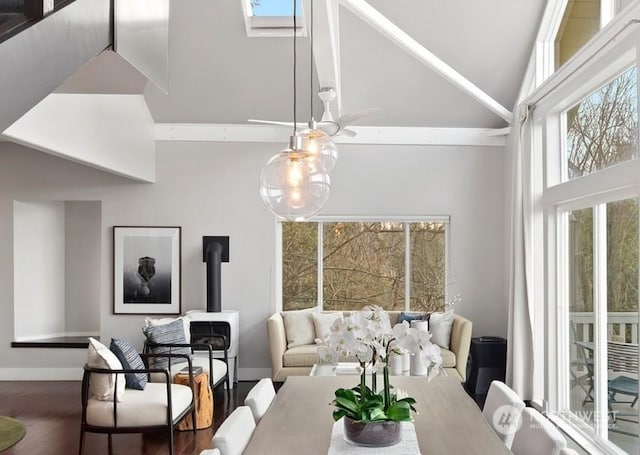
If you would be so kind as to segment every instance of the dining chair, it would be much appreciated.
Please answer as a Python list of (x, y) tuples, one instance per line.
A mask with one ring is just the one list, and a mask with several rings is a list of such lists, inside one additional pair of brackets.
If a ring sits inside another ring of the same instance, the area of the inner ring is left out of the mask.
[(198, 455), (221, 455), (219, 450), (216, 448), (212, 449), (207, 449), (199, 453), (201, 454)]
[(579, 455), (577, 451), (571, 448), (566, 447), (562, 449), (561, 449), (559, 453), (559, 455)]
[(245, 399), (244, 404), (251, 409), (256, 424), (258, 423), (267, 411), (276, 396), (276, 393), (271, 378), (263, 378), (250, 390)]
[(223, 422), (214, 435), (212, 441), (215, 448), (219, 450), (220, 455), (242, 455), (252, 435), (255, 428), (255, 423), (252, 412), (248, 406), (240, 406), (234, 410), (230, 416)]
[(532, 408), (525, 408), (522, 413), (521, 420), (521, 424), (514, 437), (511, 449), (514, 455), (539, 455), (537, 454), (559, 455), (561, 450), (566, 447), (567, 444), (565, 439), (557, 428), (545, 417), (539, 412)]
[(497, 435), (504, 443), (507, 448), (511, 448), (515, 432), (522, 412), (525, 407), (523, 400), (511, 389), (502, 382), (498, 381), (493, 381), (490, 385), (482, 412), (485, 419), (489, 424)]

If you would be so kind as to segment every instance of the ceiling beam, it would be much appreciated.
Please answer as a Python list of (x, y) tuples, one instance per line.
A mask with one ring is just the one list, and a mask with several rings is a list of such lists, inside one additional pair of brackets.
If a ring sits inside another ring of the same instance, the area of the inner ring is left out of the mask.
[(376, 30), (430, 68), (445, 79), (469, 95), (481, 104), (511, 125), (513, 121), (513, 116), (511, 112), (466, 78), (415, 40), (364, 0), (340, 0), (340, 4), (348, 9)]
[[(323, 0), (314, 2), (313, 27), (314, 61), (320, 88), (333, 87), (337, 97), (334, 102), (337, 111), (335, 116), (339, 117), (341, 110), (341, 90), (339, 40), (338, 0)], [(303, 0), (303, 10), (305, 14), (305, 23), (311, 25), (311, 0)]]
[[(506, 145), (505, 129), (477, 128), (438, 128), (416, 127), (385, 127), (349, 126), (358, 134), (354, 137), (338, 136), (333, 137), (336, 143), (341, 144), (409, 145), (446, 146), (482, 146), (501, 147)], [(198, 142), (256, 142), (285, 144), (289, 127), (272, 126), (268, 125), (214, 124), (167, 123), (163, 124), (155, 124), (155, 141)]]

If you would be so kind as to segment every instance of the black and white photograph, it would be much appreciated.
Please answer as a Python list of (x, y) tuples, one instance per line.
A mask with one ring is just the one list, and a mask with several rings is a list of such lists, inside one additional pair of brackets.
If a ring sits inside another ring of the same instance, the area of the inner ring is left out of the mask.
[(114, 314), (179, 314), (181, 310), (180, 297), (181, 227), (150, 227), (114, 226)]

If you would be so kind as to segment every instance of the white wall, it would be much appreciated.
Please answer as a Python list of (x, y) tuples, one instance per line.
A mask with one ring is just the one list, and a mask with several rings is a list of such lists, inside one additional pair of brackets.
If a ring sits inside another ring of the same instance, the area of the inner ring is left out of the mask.
[(15, 309), (15, 339), (23, 339), (36, 336), (53, 336), (64, 332), (65, 318), (65, 214), (64, 203), (56, 202), (21, 202), (17, 201), (13, 203), (14, 239), (14, 249), (21, 253), (14, 256), (14, 299), (12, 303)]
[[(269, 374), (269, 355), (266, 343), (265, 319), (275, 310), (274, 293), (275, 221), (258, 196), (258, 178), (260, 169), (278, 148), (270, 144), (219, 143), (157, 143), (157, 183), (140, 184), (8, 143), (0, 143), (0, 245), (11, 244), (12, 199), (102, 200), (102, 243), (100, 307), (100, 334), (107, 343), (112, 336), (128, 338), (141, 348), (143, 339), (141, 329), (143, 316), (112, 315), (112, 225), (182, 226), (182, 311), (205, 308), (205, 286), (201, 247), (202, 235), (230, 235), (230, 262), (223, 264), (223, 308), (239, 309), (241, 329), (240, 358), (240, 378)], [(364, 146), (344, 145), (332, 177), (333, 191), (325, 213), (329, 215), (451, 215), (451, 292), (460, 294), (464, 300), (455, 310), (474, 321), (474, 335), (506, 335), (507, 308), (504, 293), (505, 274), (504, 255), (504, 148), (389, 146)], [(0, 323), (0, 354), (6, 367), (33, 367), (56, 364), (62, 367), (81, 367), (85, 352), (56, 353), (52, 358), (43, 350), (8, 349), (13, 333), (4, 319)], [(0, 306), (4, 305), (11, 321), (13, 295), (5, 283), (12, 274), (12, 259), (3, 254), (0, 258)], [(40, 169), (47, 169), (45, 179)]]
[(65, 211), (65, 333), (70, 334), (76, 334), (99, 333), (100, 325), (101, 269), (101, 204), (97, 201), (69, 201), (64, 203)]

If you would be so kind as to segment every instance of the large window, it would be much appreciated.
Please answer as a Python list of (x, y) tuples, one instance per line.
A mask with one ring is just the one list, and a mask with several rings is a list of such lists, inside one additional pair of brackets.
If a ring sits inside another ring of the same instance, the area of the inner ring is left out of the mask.
[(637, 83), (637, 70), (635, 65), (567, 111), (564, 117), (567, 131), (566, 140), (567, 178), (570, 179), (589, 174), (616, 164), (636, 158), (638, 154), (637, 138), (638, 132)]
[(370, 303), (391, 310), (435, 311), (443, 308), (445, 300), (446, 269), (445, 265), (447, 237), (446, 230), (448, 224), (445, 220), (401, 222), (395, 221), (332, 221), (312, 223), (282, 223), (282, 298), (284, 311), (318, 306), (328, 310), (358, 310)]
[(586, 425), (598, 436), (608, 440), (629, 453), (636, 453), (639, 432), (637, 399), (639, 391), (638, 371), (638, 198), (633, 198), (598, 204), (593, 207), (569, 211), (564, 216), (566, 220), (568, 260), (567, 269), (561, 272), (568, 284), (568, 326), (565, 331), (569, 353), (567, 391), (569, 409), (574, 418)]

